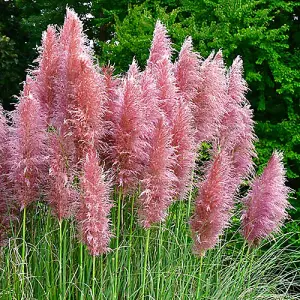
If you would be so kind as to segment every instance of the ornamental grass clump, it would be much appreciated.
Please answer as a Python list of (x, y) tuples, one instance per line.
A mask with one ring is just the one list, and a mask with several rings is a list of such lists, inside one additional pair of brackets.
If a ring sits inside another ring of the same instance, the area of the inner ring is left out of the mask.
[[(253, 177), (256, 170), (252, 158), (256, 157), (253, 112), (246, 98), (247, 85), (243, 77), (242, 58), (237, 57), (230, 68), (226, 68), (221, 51), (211, 54), (206, 60), (193, 50), (191, 37), (186, 39), (174, 64), (172, 44), (166, 28), (160, 21), (156, 22), (149, 56), (145, 68), (140, 67), (134, 58), (126, 74), (113, 76), (114, 70), (112, 66), (98, 67), (93, 58), (93, 50), (83, 30), (83, 24), (73, 10), (68, 8), (63, 27), (49, 26), (43, 35), (37, 67), (29, 72), (19, 102), (11, 116), (11, 127), (0, 110), (0, 239), (4, 239), (17, 214), (15, 208), (23, 209), (22, 290), (25, 283), (26, 241), (26, 208), (35, 201), (33, 207), (39, 212), (39, 200), (50, 206), (53, 215), (59, 226), (59, 292), (64, 293), (65, 273), (64, 269), (67, 225), (75, 223), (81, 241), (87, 248), (92, 256), (93, 297), (95, 289), (96, 256), (106, 253), (115, 246), (114, 268), (115, 280), (112, 288), (114, 297), (118, 297), (118, 279), (122, 273), (120, 255), (126, 236), (126, 221), (130, 220), (130, 247), (134, 244), (133, 233), (147, 229), (147, 237), (141, 263), (142, 284), (146, 282), (150, 243), (153, 238), (149, 228), (159, 224), (159, 255), (164, 250), (162, 224), (170, 211), (178, 234), (180, 221), (190, 219), (190, 228), (194, 242), (194, 252), (201, 256), (218, 244), (225, 229), (229, 227), (241, 184), (247, 184)], [(287, 216), (289, 190), (285, 185), (285, 175), (281, 154), (274, 152), (263, 174), (253, 180), (249, 194), (243, 201), (245, 208), (242, 215), (242, 234), (250, 244), (255, 244), (279, 230)], [(202, 170), (197, 168), (196, 161), (201, 158), (201, 150), (204, 143), (209, 149), (210, 160)], [(178, 199), (182, 200), (177, 207), (187, 207), (186, 218), (178, 212), (174, 216), (171, 205)], [(127, 266), (129, 282), (132, 268), (130, 264), (131, 247)], [(80, 245), (80, 263), (84, 260), (84, 246)], [(118, 198), (117, 211), (112, 209), (116, 194)], [(134, 223), (135, 211), (141, 228), (139, 230)], [(115, 218), (117, 222), (115, 239), (112, 222)], [(82, 266), (79, 271), (80, 281), (85, 277)], [(159, 292), (162, 284), (159, 279), (156, 285)], [(160, 260), (156, 267), (159, 275), (161, 264)], [(46, 225), (50, 224), (51, 217), (47, 215)], [(101, 264), (102, 272), (105, 263), (102, 259)], [(194, 181), (199, 181), (194, 191)], [(141, 299), (145, 296), (143, 285)]]

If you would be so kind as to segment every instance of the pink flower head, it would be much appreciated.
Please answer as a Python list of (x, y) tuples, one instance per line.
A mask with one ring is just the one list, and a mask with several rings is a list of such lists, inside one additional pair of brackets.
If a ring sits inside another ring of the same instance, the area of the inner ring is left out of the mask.
[(154, 75), (152, 73), (149, 68), (145, 68), (147, 69), (141, 73), (140, 83), (141, 91), (141, 98), (142, 106), (144, 110), (143, 113), (144, 117), (148, 122), (148, 127), (149, 125), (152, 129), (154, 125), (155, 124), (156, 124), (158, 119), (161, 117), (162, 112), (159, 106), (159, 101), (158, 96), (159, 92), (156, 88), (156, 83)]
[(12, 221), (16, 218), (15, 203), (11, 195), (11, 185), (8, 179), (9, 167), (8, 161), (9, 161), (8, 132), (8, 127), (4, 113), (2, 108), (0, 105), (0, 246), (4, 245), (6, 241), (8, 231), (10, 227)]
[(167, 214), (167, 210), (172, 201), (174, 194), (174, 184), (176, 181), (176, 177), (172, 171), (175, 162), (174, 159), (174, 150), (171, 144), (171, 135), (169, 130), (162, 117), (160, 118), (156, 125), (150, 146), (151, 147), (149, 155), (149, 159), (142, 182), (142, 192), (138, 200), (139, 207), (138, 212), (139, 218), (141, 223), (145, 228), (149, 228), (154, 223), (163, 221)]
[(182, 96), (186, 100), (192, 100), (196, 96), (199, 85), (200, 77), (200, 57), (199, 53), (193, 51), (192, 41), (191, 37), (188, 37), (183, 44), (180, 52), (178, 60), (175, 64), (175, 74), (177, 85)]
[(147, 62), (147, 66), (151, 68), (153, 64), (154, 65), (157, 65), (160, 60), (165, 59), (165, 58), (170, 59), (172, 55), (172, 52), (171, 41), (168, 35), (166, 27), (158, 20), (156, 23), (154, 32), (153, 37), (152, 44), (150, 50), (150, 56)]
[(78, 160), (84, 157), (85, 149), (90, 147), (90, 145), (94, 145), (98, 146), (100, 138), (103, 134), (104, 127), (102, 118), (104, 113), (104, 87), (102, 79), (94, 67), (90, 57), (82, 55), (78, 60), (80, 61), (80, 68), (75, 82), (74, 93), (74, 103), (70, 105), (70, 109), (69, 111), (70, 117), (69, 121), (74, 138), (76, 147), (78, 152)]
[(10, 172), (9, 177), (14, 186), (15, 194), (17, 201), (22, 209), (38, 198), (40, 192), (41, 182), (45, 177), (46, 167), (46, 149), (45, 145), (46, 137), (46, 126), (45, 117), (42, 112), (39, 103), (34, 96), (32, 92), (34, 83), (31, 78), (27, 76), (23, 92), (21, 95), (20, 100), (13, 115), (13, 124), (11, 133), (9, 139), (11, 153), (10, 164)]
[(283, 157), (281, 153), (275, 151), (272, 155), (268, 163), (261, 176), (255, 178), (252, 184), (251, 189), (246, 197), (244, 198), (245, 208), (242, 215), (242, 234), (249, 244), (258, 244), (260, 240), (270, 236), (273, 233), (278, 232), (283, 224), (284, 220), (288, 217), (287, 210), (289, 206), (288, 198), (288, 194), (291, 190), (285, 185), (286, 179), (284, 166), (282, 162)]
[(43, 111), (47, 117), (47, 123), (49, 124), (53, 116), (55, 94), (56, 90), (55, 82), (58, 68), (59, 51), (58, 50), (57, 34), (55, 28), (52, 26), (48, 26), (47, 30), (43, 33), (42, 44), (40, 51), (40, 55), (37, 61), (39, 65), (37, 69), (32, 72), (35, 76), (36, 83), (34, 87), (35, 89), (35, 94), (40, 104)]
[(147, 62), (146, 72), (148, 68), (156, 82), (156, 88), (158, 92), (158, 100), (159, 106), (165, 114), (168, 122), (171, 122), (174, 112), (174, 108), (177, 104), (178, 92), (176, 84), (176, 79), (174, 73), (174, 68), (173, 64), (171, 60), (172, 51), (170, 38), (167, 35), (167, 31), (164, 25), (163, 25), (158, 21), (155, 28), (154, 33), (152, 44), (150, 51), (150, 56)]
[(146, 139), (149, 130), (145, 123), (146, 121), (143, 115), (143, 111), (141, 99), (141, 92), (139, 83), (136, 77), (132, 75), (133, 73), (129, 72), (123, 82), (120, 91), (120, 98), (116, 105), (116, 118), (113, 125), (114, 143), (111, 150), (111, 160), (114, 165), (114, 169), (116, 173), (116, 178), (118, 185), (122, 186), (125, 192), (130, 190), (136, 186), (139, 177), (143, 168), (143, 164), (147, 159), (145, 150), (147, 146)]
[(176, 163), (174, 166), (174, 173), (178, 179), (176, 183), (176, 195), (180, 199), (184, 198), (191, 180), (191, 175), (193, 168), (194, 170), (196, 154), (195, 131), (192, 125), (193, 123), (193, 117), (190, 109), (189, 104), (182, 99), (179, 99), (179, 101), (174, 118), (172, 126), (172, 144), (175, 150)]
[(69, 109), (77, 105), (77, 101), (76, 94), (82, 86), (79, 81), (78, 77), (80, 73), (87, 72), (90, 70), (89, 68), (92, 63), (91, 54), (92, 56), (92, 50), (88, 42), (87, 38), (83, 33), (83, 25), (75, 12), (71, 9), (67, 9), (67, 13), (65, 19), (64, 24), (60, 32), (58, 40), (58, 47), (59, 57), (56, 83), (55, 112), (55, 117), (54, 124), (58, 129), (65, 120), (65, 119), (69, 119)]
[(194, 214), (190, 222), (191, 229), (194, 241), (194, 251), (200, 255), (204, 255), (206, 250), (213, 248), (217, 243), (224, 229), (228, 226), (231, 215), (231, 211), (233, 206), (233, 196), (230, 185), (231, 177), (231, 173), (230, 160), (226, 152), (222, 151), (216, 155), (206, 171), (206, 173), (204, 181), (200, 183), (197, 197), (195, 201), (195, 207)]
[(220, 125), (221, 119), (225, 112), (225, 106), (227, 102), (227, 86), (225, 69), (223, 60), (220, 52), (219, 51), (213, 59), (213, 52), (202, 64), (200, 70), (200, 81), (197, 95), (193, 98), (194, 108), (194, 116), (197, 133), (196, 132), (198, 142), (207, 141), (211, 141), (216, 135)]
[(86, 155), (83, 167), (83, 173), (80, 179), (81, 195), (81, 203), (77, 214), (77, 218), (79, 222), (79, 230), (82, 241), (87, 245), (91, 255), (96, 256), (105, 253), (109, 250), (109, 242), (111, 237), (109, 215), (112, 204), (109, 198), (109, 186), (105, 181), (103, 172), (100, 166), (99, 166), (97, 154), (95, 149), (91, 148)]
[(103, 134), (100, 141), (99, 154), (101, 160), (106, 162), (104, 163), (111, 167), (112, 163), (109, 159), (109, 151), (113, 145), (114, 141), (113, 125), (116, 121), (116, 114), (118, 106), (119, 96), (119, 92), (121, 81), (121, 79), (113, 76), (114, 69), (112, 65), (108, 65), (104, 67), (103, 66), (102, 70), (104, 82), (105, 96), (105, 100), (103, 104), (103, 112), (104, 110), (103, 119), (103, 125), (104, 127)]
[(78, 196), (76, 191), (72, 186), (74, 170), (71, 169), (72, 164), (70, 162), (74, 161), (74, 154), (75, 152), (74, 145), (64, 131), (66, 131), (66, 125), (59, 130), (49, 133), (49, 175), (46, 193), (47, 199), (54, 213), (60, 221), (71, 216), (76, 208)]
[(73, 136), (76, 148), (76, 152), (77, 162), (84, 158), (85, 148), (90, 148), (90, 145), (97, 145), (101, 136), (102, 136), (104, 127), (102, 123), (103, 107), (105, 99), (105, 95), (103, 79), (97, 69), (93, 62), (92, 55), (92, 50), (86, 37), (83, 32), (83, 26), (77, 15), (74, 11), (67, 9), (67, 13), (63, 27), (60, 33), (59, 40), (60, 54), (58, 75), (57, 76), (57, 93), (56, 102), (57, 106), (55, 127), (60, 129), (64, 122), (68, 122), (70, 132)]
[(246, 92), (247, 94), (248, 88), (247, 84), (243, 77), (243, 62), (240, 56), (237, 56), (233, 62), (231, 67), (230, 68), (227, 76), (228, 78), (228, 96), (230, 97), (231, 101), (238, 103), (247, 103), (247, 99), (245, 97)]
[(227, 79), (228, 91), (228, 102), (226, 108), (226, 112), (222, 119), (219, 134), (219, 146), (223, 149), (227, 151), (232, 158), (234, 169), (234, 174), (233, 181), (235, 181), (235, 189), (240, 184), (242, 179), (249, 177), (254, 173), (254, 166), (253, 157), (256, 157), (254, 143), (257, 139), (254, 132), (253, 112), (245, 97), (245, 92), (247, 91), (247, 87), (246, 83), (242, 77), (242, 60), (238, 57), (234, 62), (229, 71)]

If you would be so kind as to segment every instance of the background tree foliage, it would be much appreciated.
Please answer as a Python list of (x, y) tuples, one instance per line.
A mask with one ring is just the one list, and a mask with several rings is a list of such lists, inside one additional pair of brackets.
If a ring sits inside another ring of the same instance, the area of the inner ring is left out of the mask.
[[(6, 108), (10, 108), (13, 94), (18, 94), (19, 84), (24, 78), (25, 70), (36, 55), (35, 46), (39, 44), (41, 33), (49, 23), (62, 24), (66, 4), (74, 8), (81, 16), (85, 23), (88, 36), (95, 41), (95, 51), (101, 64), (111, 63), (115, 65), (117, 73), (125, 71), (135, 55), (142, 68), (147, 59), (154, 26), (158, 17), (167, 26), (177, 52), (186, 36), (192, 35), (195, 49), (205, 58), (212, 50), (222, 49), (226, 61), (229, 66), (234, 58), (240, 54), (244, 60), (245, 76), (250, 88), (248, 98), (255, 110), (256, 132), (260, 140), (257, 146), (259, 157), (257, 163), (260, 168), (265, 164), (274, 148), (283, 150), (290, 184), (300, 196), (300, 109), (299, 105), (300, 93), (300, 5), (299, 1), (273, 0), (200, 0), (162, 0), (156, 1), (122, 0), (95, 0), (91, 2), (85, 1), (68, 0), (59, 1), (25, 0), (1, 1), (0, 8), (0, 55), (1, 59), (0, 98)], [(300, 218), (300, 209), (291, 213), (296, 217)], [(293, 206), (300, 207), (298, 201), (294, 199)]]

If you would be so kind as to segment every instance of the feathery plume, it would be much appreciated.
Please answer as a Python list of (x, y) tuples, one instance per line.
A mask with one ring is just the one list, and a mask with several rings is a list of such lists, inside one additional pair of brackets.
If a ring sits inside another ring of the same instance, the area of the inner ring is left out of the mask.
[(254, 143), (257, 139), (254, 132), (253, 112), (245, 97), (245, 94), (247, 90), (247, 85), (242, 76), (243, 72), (242, 67), (242, 60), (238, 57), (233, 63), (227, 75), (228, 95), (228, 102), (226, 108), (226, 112), (222, 119), (219, 134), (219, 146), (227, 151), (232, 158), (234, 169), (234, 174), (233, 181), (235, 181), (235, 187), (238, 187), (242, 179), (250, 177), (254, 172), (254, 166), (253, 157), (256, 157)]
[(258, 244), (263, 239), (268, 237), (273, 233), (278, 232), (284, 221), (288, 217), (287, 208), (290, 206), (288, 200), (288, 193), (292, 191), (285, 185), (286, 179), (284, 166), (282, 162), (283, 156), (280, 152), (275, 151), (272, 155), (268, 163), (261, 176), (255, 178), (252, 184), (251, 189), (246, 197), (244, 198), (245, 208), (242, 215), (242, 234), (249, 244), (254, 245)]
[(166, 27), (158, 20), (156, 23), (154, 31), (153, 36), (152, 44), (150, 50), (150, 54), (149, 58), (147, 62), (147, 66), (151, 68), (153, 65), (157, 65), (161, 60), (165, 58), (169, 59), (171, 57), (172, 53), (171, 41), (168, 35)]
[(0, 105), (0, 246), (5, 245), (6, 240), (8, 231), (11, 223), (16, 219), (16, 209), (15, 205), (14, 200), (11, 196), (11, 185), (8, 179), (9, 167), (8, 163), (9, 159), (8, 134), (8, 128), (2, 107)]
[(64, 126), (60, 129), (49, 133), (49, 175), (46, 193), (47, 199), (51, 207), (54, 214), (60, 221), (71, 216), (75, 212), (78, 197), (77, 193), (72, 186), (74, 170), (72, 170), (70, 162), (74, 161), (73, 156), (75, 152), (74, 145), (65, 132), (66, 130), (66, 126)]
[(10, 172), (9, 177), (14, 186), (15, 195), (18, 202), (22, 209), (38, 198), (40, 191), (40, 184), (45, 177), (46, 167), (46, 149), (45, 145), (46, 139), (46, 126), (45, 117), (42, 112), (39, 103), (35, 98), (33, 94), (33, 82), (31, 78), (27, 76), (23, 92), (20, 97), (20, 101), (12, 115), (13, 124), (9, 140), (9, 144), (11, 152), (11, 157), (9, 162), (10, 166)]
[(143, 110), (141, 106), (141, 93), (139, 84), (135, 77), (131, 75), (131, 71), (129, 71), (126, 77), (123, 81), (116, 109), (116, 120), (113, 125), (114, 141), (110, 155), (116, 175), (117, 184), (123, 187), (123, 191), (126, 193), (136, 186), (139, 177), (143, 169), (143, 165), (147, 159), (146, 154), (147, 143), (146, 138), (149, 132), (145, 122), (146, 121), (143, 115)]
[(103, 107), (105, 94), (104, 93), (104, 88), (102, 79), (94, 67), (90, 57), (82, 55), (80, 59), (80, 70), (78, 70), (78, 75), (75, 81), (76, 84), (74, 88), (74, 97), (75, 103), (70, 105), (70, 109), (69, 111), (70, 117), (69, 121), (74, 139), (76, 148), (78, 153), (77, 156), (78, 160), (82, 159), (86, 151), (91, 145), (95, 145), (98, 149), (100, 138), (102, 137), (104, 128), (103, 121), (103, 117), (104, 111)]
[(32, 74), (34, 75), (36, 83), (34, 86), (34, 93), (40, 103), (41, 107), (47, 118), (48, 125), (53, 116), (55, 93), (55, 83), (57, 72), (58, 67), (59, 51), (58, 52), (59, 47), (57, 41), (57, 36), (56, 29), (52, 26), (48, 26), (47, 30), (43, 33), (42, 40), (42, 45), (39, 50), (40, 54), (37, 61), (39, 65), (37, 69), (33, 70)]
[(177, 104), (178, 91), (176, 84), (176, 79), (174, 73), (174, 67), (171, 58), (172, 52), (171, 41), (167, 34), (167, 28), (158, 21), (155, 28), (153, 38), (152, 45), (150, 51), (150, 56), (147, 62), (147, 66), (146, 70), (149, 69), (156, 81), (156, 88), (158, 91), (158, 100), (159, 106), (165, 114), (167, 118), (166, 119), (170, 124), (174, 116), (174, 108)]
[(227, 75), (228, 85), (228, 95), (232, 101), (233, 101), (240, 104), (241, 103), (248, 103), (248, 102), (245, 96), (248, 90), (247, 82), (244, 80), (243, 75), (243, 62), (240, 56), (237, 56), (234, 60), (231, 66)]
[(171, 136), (170, 131), (162, 118), (160, 118), (156, 124), (150, 147), (149, 159), (141, 185), (142, 185), (142, 192), (138, 200), (139, 209), (138, 210), (139, 220), (143, 227), (148, 228), (154, 223), (163, 221), (165, 218), (167, 213), (167, 209), (171, 203), (174, 195), (174, 183), (176, 182), (176, 178), (172, 170), (174, 163), (174, 150), (171, 144)]
[(197, 142), (209, 141), (213, 140), (217, 133), (220, 125), (221, 119), (225, 112), (225, 105), (227, 101), (227, 90), (225, 69), (223, 60), (220, 51), (214, 56), (213, 52), (202, 64), (200, 70), (200, 78), (197, 96), (193, 98), (195, 126), (197, 130), (196, 136)]
[(174, 166), (174, 173), (178, 180), (175, 188), (176, 192), (176, 196), (180, 199), (184, 199), (188, 187), (191, 180), (191, 173), (194, 168), (195, 164), (196, 153), (195, 132), (193, 126), (193, 117), (188, 103), (182, 99), (180, 99), (177, 107), (172, 126), (172, 144), (175, 150), (176, 162)]
[(200, 255), (204, 255), (207, 250), (213, 248), (217, 243), (224, 229), (228, 226), (231, 215), (231, 210), (233, 206), (233, 196), (230, 185), (231, 175), (231, 166), (230, 161), (226, 152), (222, 151), (216, 155), (206, 171), (206, 173), (204, 181), (200, 183), (197, 197), (195, 201), (195, 210), (190, 222), (191, 229), (194, 241), (194, 252)]
[(108, 185), (105, 181), (103, 172), (98, 163), (98, 157), (95, 149), (91, 148), (86, 155), (83, 167), (83, 173), (80, 179), (81, 194), (81, 203), (77, 214), (77, 218), (79, 222), (79, 230), (82, 241), (87, 245), (91, 255), (96, 256), (105, 253), (109, 250), (109, 242), (112, 235), (109, 226), (109, 215), (112, 204), (109, 199), (109, 189)]
[(110, 150), (113, 146), (114, 140), (113, 124), (117, 122), (117, 118), (116, 118), (119, 99), (119, 92), (121, 81), (121, 79), (113, 76), (114, 69), (112, 65), (108, 65), (104, 67), (103, 66), (102, 70), (104, 82), (105, 98), (103, 105), (103, 112), (104, 110), (103, 119), (103, 125), (104, 127), (103, 134), (100, 141), (99, 154), (100, 158), (105, 164), (105, 168), (111, 168), (113, 162), (109, 158), (109, 154)]
[(178, 88), (181, 95), (186, 101), (192, 100), (196, 96), (199, 85), (200, 79), (200, 64), (201, 58), (198, 52), (193, 52), (192, 38), (188, 37), (183, 44), (181, 48), (177, 62), (175, 64), (175, 75)]
[(67, 9), (67, 13), (64, 24), (59, 37), (60, 53), (62, 54), (59, 61), (59, 69), (57, 79), (57, 121), (54, 125), (59, 129), (65, 121), (67, 121), (76, 147), (76, 159), (78, 163), (84, 157), (85, 149), (90, 147), (90, 145), (94, 145), (98, 146), (99, 140), (103, 133), (104, 128), (102, 118), (104, 112), (103, 107), (105, 96), (103, 80), (97, 68), (93, 63), (92, 54), (92, 50), (88, 43), (87, 37), (83, 34), (83, 25), (77, 15), (73, 10)]

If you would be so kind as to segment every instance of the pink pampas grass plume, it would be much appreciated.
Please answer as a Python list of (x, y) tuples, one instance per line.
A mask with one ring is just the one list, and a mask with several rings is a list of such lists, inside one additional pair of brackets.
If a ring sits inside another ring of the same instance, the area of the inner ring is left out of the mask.
[(200, 81), (197, 95), (193, 98), (195, 126), (197, 130), (196, 137), (198, 143), (205, 141), (209, 141), (213, 140), (217, 133), (221, 122), (221, 119), (225, 112), (225, 106), (227, 102), (227, 86), (225, 69), (220, 50), (213, 58), (213, 52), (202, 64), (200, 70)]
[(183, 98), (187, 101), (192, 100), (196, 96), (199, 85), (200, 77), (200, 56), (197, 52), (193, 52), (192, 38), (188, 37), (183, 44), (177, 61), (175, 64), (175, 75), (177, 84), (179, 91)]
[[(118, 91), (121, 81), (119, 78), (113, 76), (114, 68), (113, 66), (109, 65), (106, 66), (102, 68), (102, 69), (104, 84), (105, 93), (106, 97), (105, 96), (106, 101), (104, 103), (104, 116), (103, 118), (105, 122), (107, 122), (111, 123), (114, 118), (114, 116), (115, 102), (118, 101)], [(110, 125), (112, 124), (108, 124), (108, 126)]]
[[(142, 106), (143, 110), (143, 114), (148, 122), (147, 122), (152, 129), (157, 122), (157, 121), (161, 116), (162, 112), (159, 106), (159, 100), (158, 96), (159, 92), (156, 88), (156, 82), (154, 77), (152, 73), (149, 68), (146, 68), (146, 69), (141, 75), (140, 79), (141, 97)], [(151, 136), (150, 134), (149, 137)]]
[(78, 154), (77, 155), (78, 159), (81, 159), (86, 151), (91, 145), (95, 145), (98, 149), (100, 139), (104, 133), (103, 117), (104, 111), (104, 87), (102, 79), (93, 65), (91, 59), (88, 55), (79, 57), (80, 67), (75, 81), (74, 94), (74, 103), (70, 105), (70, 109), (69, 111), (70, 117), (69, 121), (77, 150)]
[(58, 70), (57, 72), (55, 105), (55, 119), (54, 125), (59, 128), (64, 121), (64, 120), (69, 118), (69, 109), (77, 105), (77, 101), (76, 94), (82, 85), (80, 83), (78, 79), (79, 74), (83, 72), (87, 72), (87, 68), (86, 63), (91, 64), (90, 60), (92, 54), (92, 50), (88, 42), (87, 38), (83, 33), (83, 25), (76, 13), (72, 10), (67, 8), (67, 11), (64, 24), (59, 34), (58, 40), (59, 52)]
[(158, 21), (155, 28), (153, 38), (152, 44), (146, 70), (149, 69), (152, 75), (156, 82), (156, 88), (158, 92), (158, 100), (159, 106), (165, 114), (169, 123), (173, 119), (174, 108), (177, 104), (178, 90), (176, 84), (176, 79), (174, 73), (174, 68), (173, 64), (171, 60), (172, 52), (171, 41), (167, 34), (167, 28)]
[(227, 151), (232, 158), (234, 169), (234, 177), (233, 179), (236, 183), (236, 187), (240, 184), (242, 179), (250, 177), (254, 172), (254, 164), (253, 159), (256, 155), (254, 143), (257, 139), (254, 130), (253, 111), (245, 98), (245, 94), (248, 89), (245, 81), (242, 76), (243, 72), (242, 65), (242, 60), (238, 57), (233, 63), (227, 75), (228, 95), (228, 102), (225, 110), (227, 110), (222, 119), (219, 134), (219, 146)]
[(42, 41), (42, 45), (39, 50), (40, 54), (37, 61), (39, 65), (37, 69), (32, 72), (35, 78), (36, 83), (34, 87), (35, 91), (34, 92), (39, 102), (40, 102), (41, 108), (47, 116), (47, 123), (49, 124), (53, 116), (55, 94), (56, 90), (55, 83), (58, 67), (59, 52), (58, 50), (59, 46), (57, 40), (57, 34), (55, 28), (52, 26), (48, 26), (47, 30), (43, 34)]
[[(113, 167), (116, 174), (116, 180), (118, 185), (122, 187), (125, 192), (129, 191), (137, 185), (139, 177), (143, 169), (144, 164), (147, 159), (146, 151), (147, 145), (146, 138), (148, 135), (149, 131), (143, 112), (140, 87), (137, 78), (131, 75), (130, 69), (126, 77), (123, 81), (116, 109), (116, 120), (113, 125), (114, 143), (111, 150), (110, 159), (113, 163)], [(133, 65), (131, 67), (135, 68)]]
[(283, 224), (284, 220), (288, 217), (287, 210), (290, 206), (288, 200), (288, 193), (292, 191), (285, 185), (286, 180), (285, 173), (286, 173), (282, 162), (283, 156), (280, 152), (275, 151), (272, 155), (268, 163), (261, 176), (254, 179), (249, 194), (244, 198), (245, 208), (242, 214), (242, 233), (244, 237), (250, 245), (256, 245), (263, 239), (269, 237), (274, 233), (278, 232)]
[(42, 112), (39, 103), (35, 98), (32, 92), (33, 88), (33, 82), (31, 78), (27, 76), (23, 92), (20, 97), (20, 101), (12, 115), (13, 126), (12, 127), (9, 139), (10, 152), (10, 172), (9, 177), (14, 187), (15, 195), (17, 201), (22, 209), (38, 198), (40, 193), (41, 182), (45, 179), (46, 153), (46, 149), (45, 145), (46, 139), (46, 126), (45, 117)]
[(248, 102), (245, 96), (248, 90), (248, 87), (246, 82), (243, 77), (243, 62), (240, 56), (237, 56), (234, 60), (231, 66), (227, 75), (228, 79), (228, 94), (231, 100), (237, 103), (248, 103)]
[(154, 31), (153, 36), (152, 44), (150, 50), (150, 54), (149, 58), (147, 62), (147, 66), (151, 68), (153, 65), (157, 65), (159, 61), (160, 61), (165, 58), (169, 59), (170, 57), (171, 59), (172, 52), (171, 41), (167, 33), (167, 30), (165, 26), (158, 20), (156, 23)]
[(143, 227), (148, 228), (153, 224), (164, 220), (167, 214), (167, 210), (172, 201), (174, 194), (174, 184), (176, 181), (176, 177), (172, 171), (175, 162), (174, 159), (174, 150), (171, 144), (171, 135), (169, 130), (162, 117), (160, 118), (156, 125), (150, 146), (149, 160), (145, 172), (144, 177), (141, 184), (142, 188), (142, 192), (138, 200), (139, 209), (138, 210), (139, 220)]
[(65, 126), (58, 130), (49, 133), (49, 175), (46, 193), (46, 197), (52, 209), (53, 214), (61, 221), (73, 215), (77, 204), (78, 194), (72, 186), (74, 170), (71, 169), (72, 165), (70, 162), (74, 161), (73, 156), (75, 152), (74, 145), (70, 139), (71, 138), (64, 133), (66, 126)]
[(175, 150), (176, 162), (173, 169), (175, 175), (178, 179), (176, 183), (176, 195), (179, 199), (183, 199), (185, 196), (188, 188), (191, 181), (191, 175), (195, 165), (196, 154), (195, 131), (193, 127), (193, 117), (189, 106), (187, 102), (180, 98), (176, 111), (172, 125), (172, 144)]
[(225, 228), (228, 227), (233, 205), (233, 195), (230, 188), (231, 174), (231, 164), (226, 152), (222, 151), (215, 156), (206, 171), (205, 177), (204, 181), (200, 183), (197, 197), (195, 201), (195, 210), (190, 222), (191, 229), (194, 241), (194, 252), (202, 256), (207, 250), (213, 248), (218, 242), (220, 236)]
[(91, 148), (86, 155), (83, 167), (83, 173), (80, 179), (81, 195), (81, 203), (77, 214), (77, 218), (79, 222), (79, 232), (82, 240), (87, 246), (91, 255), (96, 256), (105, 253), (109, 250), (109, 242), (111, 237), (109, 215), (112, 204), (109, 199), (109, 186), (105, 181), (103, 171), (99, 165), (96, 150)]
[(103, 104), (103, 112), (104, 110), (103, 119), (103, 125), (104, 127), (103, 134), (100, 141), (99, 157), (105, 164), (105, 168), (111, 168), (112, 164), (109, 158), (109, 150), (113, 147), (114, 141), (113, 124), (118, 121), (116, 117), (117, 113), (117, 109), (119, 100), (119, 91), (121, 82), (121, 78), (113, 76), (114, 69), (112, 65), (108, 65), (102, 68), (105, 96), (105, 100)]
[(8, 162), (10, 158), (9, 156), (8, 137), (8, 127), (4, 113), (2, 108), (0, 105), (0, 246), (5, 245), (8, 233), (11, 223), (15, 221), (17, 215), (16, 208), (14, 200), (11, 195), (11, 185), (8, 179), (9, 169)]
[(104, 112), (103, 107), (105, 99), (105, 95), (103, 79), (96, 65), (94, 65), (92, 57), (92, 50), (84, 33), (82, 23), (74, 11), (67, 9), (67, 13), (63, 27), (60, 33), (59, 40), (60, 51), (59, 68), (57, 78), (57, 96), (56, 100), (57, 106), (55, 127), (59, 129), (66, 120), (68, 123), (70, 132), (73, 136), (77, 154), (77, 163), (84, 157), (85, 149), (95, 144), (97, 147), (104, 130), (102, 117)]

